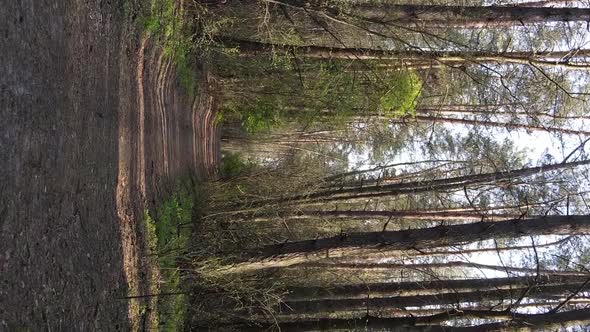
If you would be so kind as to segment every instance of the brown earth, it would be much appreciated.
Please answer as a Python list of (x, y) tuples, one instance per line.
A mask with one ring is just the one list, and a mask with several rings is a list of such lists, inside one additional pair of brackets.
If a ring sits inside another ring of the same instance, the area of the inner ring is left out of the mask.
[(162, 197), (162, 180), (194, 172), (203, 178), (212, 173), (219, 157), (217, 132), (212, 125), (214, 101), (207, 93), (211, 80), (207, 74), (202, 74), (200, 93), (191, 100), (178, 85), (174, 66), (159, 50), (157, 41), (142, 36), (125, 15), (119, 2), (107, 0), (88, 1), (74, 0), (10, 0), (0, 4), (0, 169), (0, 330), (12, 330), (23, 327), (35, 330), (138, 330), (144, 325), (136, 302), (122, 298), (148, 291), (145, 282), (150, 272), (143, 258), (141, 220), (144, 207)]

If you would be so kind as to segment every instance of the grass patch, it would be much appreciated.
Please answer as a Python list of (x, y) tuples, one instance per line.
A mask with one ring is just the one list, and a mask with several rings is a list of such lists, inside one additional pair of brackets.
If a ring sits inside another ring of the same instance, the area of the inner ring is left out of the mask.
[(186, 260), (193, 222), (197, 208), (197, 189), (192, 185), (193, 181), (182, 181), (177, 184), (173, 193), (164, 200), (155, 210), (153, 215), (148, 211), (144, 211), (144, 220), (146, 224), (147, 236), (147, 242), (150, 252), (157, 257), (157, 262), (160, 272), (159, 294), (165, 294), (158, 298), (158, 315), (159, 329), (163, 331), (176, 331), (184, 329), (189, 298), (187, 294), (177, 294), (185, 292), (188, 288), (183, 283), (183, 276), (180, 268)]

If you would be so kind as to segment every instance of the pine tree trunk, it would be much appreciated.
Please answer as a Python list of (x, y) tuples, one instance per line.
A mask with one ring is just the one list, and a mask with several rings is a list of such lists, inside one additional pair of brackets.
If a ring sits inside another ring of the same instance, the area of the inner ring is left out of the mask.
[(559, 8), (514, 6), (510, 7), (500, 6), (460, 6), (426, 5), (361, 4), (352, 6), (351, 13), (355, 16), (375, 22), (381, 22), (387, 24), (409, 24), (424, 27), (454, 27), (475, 28), (515, 26), (526, 24), (556, 22), (590, 21), (590, 8)]
[(569, 327), (576, 327), (588, 328), (590, 325), (590, 310), (586, 309), (581, 309), (562, 312), (550, 312), (543, 314), (526, 315), (522, 314), (512, 314), (512, 319), (497, 323), (486, 324), (478, 326), (461, 328), (456, 330), (458, 332), (500, 332), (512, 330), (513, 331), (526, 332), (549, 331), (561, 331), (565, 330)]
[[(523, 273), (533, 275), (537, 273), (537, 269), (510, 266), (506, 265), (493, 265), (469, 262), (461, 261), (450, 261), (442, 263), (419, 263), (409, 264), (387, 263), (346, 262), (329, 263), (321, 262), (313, 262), (303, 263), (295, 266), (299, 267), (329, 269), (368, 270), (384, 270), (391, 271), (395, 270), (418, 271), (423, 271), (448, 268), (453, 269), (455, 268), (462, 269), (472, 268), (482, 270), (491, 270), (513, 274), (516, 273)], [(563, 277), (590, 276), (586, 272), (572, 271), (539, 269), (539, 273), (545, 274), (558, 277)]]
[(365, 219), (390, 218), (416, 220), (439, 221), (444, 220), (461, 222), (470, 221), (494, 221), (518, 218), (520, 214), (495, 213), (461, 212), (433, 212), (411, 211), (379, 211), (357, 210), (332, 211), (316, 210), (302, 210), (295, 211), (293, 215), (281, 215), (293, 219), (302, 219), (322, 217), (342, 218), (351, 219)]
[[(376, 60), (420, 61), (429, 60), (440, 63), (457, 65), (467, 63), (494, 63), (533, 64), (538, 66), (586, 70), (590, 69), (586, 63), (577, 63), (568, 57), (572, 53), (559, 51), (553, 52), (503, 52), (471, 51), (421, 51), (407, 50), (402, 51), (360, 48), (343, 48), (316, 46), (296, 46), (266, 43), (254, 41), (237, 39), (229, 37), (220, 37), (217, 39), (230, 47), (238, 47), (242, 56), (255, 56), (268, 54), (272, 50), (295, 54), (302, 57), (322, 59)], [(576, 52), (576, 56), (582, 56), (590, 54), (590, 50), (581, 50)]]
[[(488, 252), (501, 252), (510, 251), (529, 250), (535, 248), (539, 248), (555, 246), (569, 241), (573, 238), (569, 236), (556, 241), (542, 244), (517, 246), (495, 247), (472, 249), (433, 250), (422, 250), (418, 251), (414, 250), (406, 253), (402, 252), (397, 256), (388, 255), (388, 253), (378, 253), (356, 256), (354, 260), (359, 262), (365, 260), (369, 262), (377, 259), (406, 257), (425, 256), (445, 256), (450, 258), (461, 257), (467, 257), (474, 254)], [(346, 262), (323, 263), (319, 262), (313, 262), (305, 265), (312, 267), (316, 266), (323, 268), (329, 267), (328, 264), (332, 264), (337, 268), (340, 263), (346, 264)], [(500, 266), (486, 265), (485, 268), (500, 271), (506, 271), (505, 266)], [(517, 272), (519, 271), (513, 270), (509, 267), (509, 271)], [(557, 271), (561, 275), (563, 275), (564, 271)], [(536, 270), (530, 273), (535, 274)], [(519, 270), (523, 268), (515, 268)]]
[(251, 202), (249, 206), (262, 206), (270, 204), (306, 202), (320, 200), (324, 202), (331, 201), (346, 200), (354, 198), (367, 198), (374, 197), (393, 196), (405, 194), (414, 194), (424, 192), (432, 192), (457, 189), (478, 184), (495, 183), (502, 181), (509, 180), (560, 169), (574, 167), (590, 163), (590, 159), (575, 162), (551, 164), (542, 166), (525, 168), (503, 172), (494, 172), (425, 181), (423, 181), (367, 186), (363, 187), (335, 189), (327, 190), (277, 199), (268, 199)]
[(538, 112), (539, 111), (527, 112), (518, 111), (520, 112), (506, 110), (508, 111), (498, 111), (505, 107), (513, 107), (517, 105), (435, 105), (422, 105), (416, 109), (416, 113), (421, 114), (459, 114), (472, 115), (495, 116), (512, 116), (514, 115), (528, 117), (537, 116), (542, 117), (546, 117), (557, 120), (567, 120), (590, 119), (590, 116), (580, 115), (563, 115), (553, 114), (548, 111)]
[(326, 182), (337, 182), (342, 180), (348, 177), (352, 177), (357, 176), (368, 173), (376, 172), (380, 171), (381, 172), (386, 170), (392, 168), (410, 165), (440, 163), (444, 163), (465, 164), (469, 162), (467, 161), (450, 160), (448, 159), (442, 160), (425, 160), (413, 162), (408, 162), (391, 164), (380, 166), (375, 167), (368, 169), (351, 171), (332, 175), (328, 176), (322, 180)]
[[(567, 4), (571, 2), (571, 0), (543, 0), (539, 1), (535, 1), (525, 2), (517, 4), (518, 6), (527, 7), (542, 7), (553, 6), (563, 4)], [(512, 5), (507, 5), (510, 6), (514, 6)]]
[[(297, 320), (292, 322), (280, 323), (279, 327), (282, 332), (298, 331), (337, 330), (347, 330), (351, 331), (362, 330), (374, 330), (416, 332), (496, 332), (517, 331), (521, 332), (554, 331), (573, 326), (588, 326), (590, 322), (590, 310), (584, 309), (563, 312), (538, 314), (520, 314), (503, 311), (481, 310), (474, 310), (450, 311), (431, 316), (382, 318), (367, 316), (349, 319), (330, 318), (317, 320)], [(455, 327), (451, 328), (447, 325), (436, 325), (448, 321), (452, 321), (461, 318), (482, 318), (502, 320), (503, 322), (463, 327)], [(259, 331), (260, 327), (256, 328), (250, 331)], [(242, 329), (246, 331), (251, 329)]]
[[(366, 116), (375, 119), (389, 121), (390, 123), (406, 125), (413, 120), (417, 122), (440, 122), (444, 123), (501, 128), (510, 129), (523, 129), (528, 131), (532, 131), (552, 133), (572, 135), (590, 136), (590, 131), (573, 129), (551, 126), (536, 125), (521, 123), (502, 122), (485, 120), (444, 117), (437, 115), (441, 113), (458, 113), (475, 114), (502, 115), (511, 116), (517, 114), (508, 112), (478, 111), (473, 110), (469, 111), (465, 110), (459, 111), (444, 109), (437, 110), (436, 108), (428, 109), (421, 108), (416, 110), (417, 115), (409, 117), (406, 119), (397, 119), (377, 114), (371, 114)], [(556, 119), (572, 120), (579, 119), (585, 119), (588, 117), (582, 116), (562, 117), (545, 114), (532, 113), (520, 115), (533, 116), (541, 116), (546, 115)]]
[(283, 300), (287, 302), (298, 301), (308, 301), (314, 299), (362, 298), (373, 297), (405, 297), (410, 296), (433, 295), (440, 293), (450, 293), (454, 292), (461, 293), (477, 291), (484, 291), (518, 289), (526, 288), (532, 285), (558, 285), (563, 284), (580, 285), (590, 277), (585, 275), (575, 276), (559, 276), (542, 274), (538, 277), (532, 276), (502, 278), (476, 279), (444, 280), (401, 282), (375, 283), (341, 285), (330, 287), (292, 287), (288, 289), (289, 293)]
[[(537, 131), (553, 133), (558, 133), (574, 135), (590, 136), (590, 131), (569, 129), (568, 128), (550, 127), (517, 123), (496, 122), (484, 120), (467, 119), (432, 116), (417, 115), (411, 118), (418, 121), (437, 122), (441, 122), (455, 124), (463, 124), (477, 126), (496, 127), (510, 129), (523, 129), (531, 131)], [(390, 120), (393, 122), (406, 123), (400, 120)]]
[(367, 232), (354, 233), (314, 240), (308, 240), (265, 246), (252, 251), (246, 261), (226, 267), (225, 272), (242, 272), (266, 268), (290, 266), (296, 264), (328, 258), (348, 257), (373, 251), (388, 251), (435, 248), (458, 245), (491, 239), (509, 238), (538, 235), (568, 235), (586, 233), (590, 231), (590, 216), (548, 216), (534, 219), (524, 220), (517, 219), (492, 223), (485, 222), (399, 231)]
[[(584, 281), (574, 284), (527, 286), (511, 288), (507, 286), (489, 290), (481, 290), (474, 288), (466, 292), (439, 292), (429, 295), (353, 298), (335, 299), (331, 298), (306, 301), (288, 301), (281, 304), (281, 312), (285, 314), (309, 314), (325, 312), (331, 314), (359, 311), (379, 312), (394, 309), (402, 309), (406, 307), (416, 307), (436, 305), (446, 305), (464, 303), (478, 303), (482, 305), (499, 303), (506, 301), (519, 299), (525, 291), (527, 299), (566, 298), (569, 294), (578, 290)], [(590, 290), (589, 286), (583, 290)]]

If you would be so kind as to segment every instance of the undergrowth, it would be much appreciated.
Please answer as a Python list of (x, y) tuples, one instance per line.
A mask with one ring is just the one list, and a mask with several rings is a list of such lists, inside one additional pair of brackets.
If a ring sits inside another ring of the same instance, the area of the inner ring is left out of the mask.
[(338, 128), (346, 127), (352, 117), (378, 113), (388, 117), (402, 117), (415, 115), (415, 109), (422, 90), (422, 80), (413, 70), (403, 70), (377, 74), (364, 68), (350, 69), (351, 63), (341, 59), (319, 62), (315, 59), (295, 58), (291, 55), (272, 53), (255, 59), (226, 56), (217, 60), (218, 69), (222, 82), (224, 98), (217, 121), (229, 124), (238, 124), (250, 135), (282, 130), (289, 123), (295, 122), (308, 126), (318, 123), (329, 123)]
[[(204, 226), (200, 216), (206, 211), (205, 200), (209, 188), (202, 184), (196, 186), (192, 185), (193, 181), (182, 181), (177, 184), (173, 192), (151, 212), (146, 210), (144, 216), (147, 232), (147, 243), (151, 257), (156, 257), (155, 262), (160, 272), (157, 311), (160, 331), (177, 331), (198, 329), (233, 331), (232, 324), (236, 324), (232, 311), (250, 317), (264, 317), (271, 320), (281, 299), (284, 287), (281, 282), (260, 276), (233, 274), (224, 273), (229, 259), (241, 250), (243, 243), (235, 238), (223, 233), (223, 226), (217, 223)], [(234, 162), (241, 165), (242, 161)]]
[(222, 178), (231, 178), (242, 175), (252, 168), (253, 164), (250, 160), (245, 160), (239, 153), (224, 152), (222, 156), (222, 161), (220, 169), (220, 174)]
[(136, 21), (142, 30), (154, 38), (162, 48), (164, 55), (172, 61), (176, 68), (177, 75), (180, 85), (191, 98), (195, 96), (198, 88), (197, 63), (199, 58), (203, 58), (215, 44), (215, 36), (221, 28), (231, 24), (231, 20), (224, 18), (216, 18), (211, 15), (207, 7), (196, 2), (185, 2), (185, 8), (180, 8), (177, 0), (135, 0), (139, 5), (134, 6), (130, 4), (132, 0), (126, 0), (122, 7), (125, 15), (130, 16), (133, 11), (131, 8), (136, 8), (137, 16)]
[[(242, 326), (256, 326), (257, 321), (272, 322), (280, 314), (277, 310), (286, 293), (286, 279), (271, 278), (272, 270), (259, 273), (231, 273), (231, 265), (245, 252), (268, 240), (264, 235), (276, 236), (264, 231), (269, 226), (263, 223), (236, 223), (226, 216), (212, 217), (217, 210), (215, 201), (232, 201), (232, 195), (236, 193), (228, 183), (232, 180), (249, 193), (250, 188), (265, 191), (270, 189), (259, 187), (262, 174), (252, 175), (254, 167), (238, 155), (226, 155), (224, 162), (228, 178), (222, 182), (198, 183), (191, 179), (178, 181), (171, 194), (150, 211), (144, 212), (149, 252), (160, 272), (159, 288), (153, 293), (158, 294), (157, 307), (159, 329), (163, 331), (177, 331), (191, 329), (230, 331), (239, 331)], [(278, 188), (288, 186), (298, 190), (296, 184), (268, 180), (269, 184)], [(224, 189), (228, 189), (232, 192), (225, 194)], [(254, 182), (248, 184), (247, 178)]]
[(198, 209), (197, 204), (199, 200), (196, 188), (191, 185), (192, 181), (182, 181), (177, 184), (173, 193), (162, 202), (155, 210), (153, 217), (147, 209), (144, 214), (144, 220), (146, 224), (148, 246), (152, 255), (158, 257), (156, 261), (160, 272), (160, 286), (159, 293), (163, 295), (158, 298), (158, 318), (160, 330), (167, 331), (175, 331), (182, 330), (185, 323), (188, 304), (188, 297), (185, 293), (187, 288), (183, 283), (182, 266), (185, 261), (189, 251), (189, 242), (193, 222)]

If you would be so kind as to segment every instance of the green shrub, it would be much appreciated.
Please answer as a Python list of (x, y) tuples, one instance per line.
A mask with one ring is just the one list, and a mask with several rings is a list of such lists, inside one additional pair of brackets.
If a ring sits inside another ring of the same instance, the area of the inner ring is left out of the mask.
[(277, 105), (265, 100), (258, 100), (251, 104), (242, 104), (227, 102), (216, 117), (217, 122), (225, 121), (230, 122), (238, 122), (245, 131), (251, 134), (264, 133), (281, 127), (285, 120), (283, 114)]
[(283, 122), (280, 110), (277, 109), (269, 103), (258, 101), (257, 103), (244, 109), (244, 113), (242, 115), (242, 126), (250, 133), (254, 133), (267, 132), (280, 126)]
[(220, 170), (222, 177), (227, 178), (235, 177), (241, 175), (245, 173), (252, 168), (252, 163), (243, 159), (240, 154), (234, 153), (224, 152), (222, 158), (222, 162)]
[(413, 72), (407, 72), (399, 72), (387, 81), (389, 87), (387, 91), (381, 96), (379, 106), (380, 110), (390, 117), (402, 117), (410, 115), (415, 115), (415, 108), (422, 89), (422, 82), (419, 76)]
[[(190, 180), (177, 184), (175, 191), (157, 207), (153, 216), (146, 210), (144, 214), (144, 220), (146, 224), (147, 242), (148, 247), (152, 253), (157, 255), (157, 261), (161, 276), (160, 293), (181, 293), (187, 288), (181, 284), (182, 278), (179, 262), (188, 251), (189, 239), (191, 230), (190, 226), (194, 218), (195, 206), (197, 202), (196, 189), (189, 186)], [(188, 304), (188, 296), (180, 294), (159, 297), (158, 302), (158, 319), (161, 331), (174, 331), (183, 330)]]

